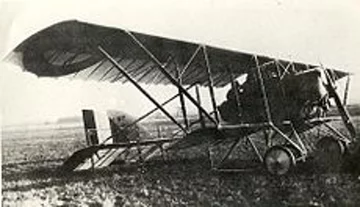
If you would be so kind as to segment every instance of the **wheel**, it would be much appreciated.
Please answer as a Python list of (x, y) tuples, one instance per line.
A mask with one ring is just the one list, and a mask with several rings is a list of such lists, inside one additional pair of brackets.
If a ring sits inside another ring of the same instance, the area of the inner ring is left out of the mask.
[(294, 155), (290, 149), (286, 147), (282, 146), (274, 146), (270, 148), (269, 148), (265, 154), (264, 159), (264, 163), (266, 168), (268, 172), (274, 175), (283, 175), (287, 173), (290, 169), (291, 167), (295, 165), (295, 159)]
[(326, 172), (337, 172), (339, 171), (342, 164), (343, 159), (343, 155), (345, 151), (345, 144), (341, 141), (332, 137), (324, 137), (319, 140), (316, 145), (315, 158), (315, 160), (316, 168), (321, 171)]

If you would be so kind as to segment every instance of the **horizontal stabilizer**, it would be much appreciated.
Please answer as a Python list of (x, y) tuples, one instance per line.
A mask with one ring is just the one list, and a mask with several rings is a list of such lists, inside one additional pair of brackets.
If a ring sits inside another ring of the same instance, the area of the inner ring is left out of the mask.
[(126, 148), (119, 148), (101, 149), (95, 146), (90, 146), (90, 147), (82, 149), (74, 153), (70, 158), (65, 161), (63, 165), (63, 169), (67, 171), (75, 171), (88, 170), (94, 168), (94, 169), (98, 169), (103, 168), (108, 166), (118, 157), (124, 152), (126, 151)]

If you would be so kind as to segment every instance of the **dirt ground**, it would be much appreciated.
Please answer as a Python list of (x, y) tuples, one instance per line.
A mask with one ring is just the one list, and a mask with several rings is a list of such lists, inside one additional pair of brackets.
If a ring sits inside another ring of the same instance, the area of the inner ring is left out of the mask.
[[(85, 146), (82, 128), (50, 128), (52, 129), (14, 131), (4, 132), (2, 142), (2, 206), (360, 206), (360, 178), (359, 174), (335, 173), (318, 173), (311, 164), (300, 165), (293, 171), (285, 176), (279, 177), (272, 176), (265, 172), (261, 168), (253, 171), (238, 173), (221, 173), (210, 170), (209, 160), (199, 151), (187, 151), (182, 154), (191, 154), (190, 157), (173, 155), (168, 161), (155, 160), (142, 166), (132, 165), (113, 165), (105, 169), (90, 172), (68, 173), (59, 170), (63, 161), (78, 149)], [(359, 121), (357, 125), (359, 130)]]

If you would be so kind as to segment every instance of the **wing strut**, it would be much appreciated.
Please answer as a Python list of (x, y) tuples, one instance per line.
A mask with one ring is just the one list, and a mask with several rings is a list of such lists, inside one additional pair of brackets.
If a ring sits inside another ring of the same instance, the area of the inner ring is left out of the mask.
[(146, 90), (141, 87), (126, 71), (120, 64), (116, 62), (116, 60), (112, 58), (110, 54), (105, 51), (101, 46), (98, 46), (99, 51), (118, 69), (136, 88), (140, 91), (154, 104), (173, 122), (174, 123), (182, 130), (186, 133), (188, 131), (179, 123), (160, 105), (150, 94), (146, 92)]
[(272, 122), (270, 110), (269, 104), (265, 87), (264, 82), (262, 75), (261, 69), (259, 63), (257, 56), (256, 55), (254, 56), (257, 68), (257, 73), (259, 80), (262, 94), (263, 98), (264, 104), (267, 120), (267, 121), (271, 123)]
[(335, 88), (335, 84), (333, 79), (332, 78), (329, 73), (329, 70), (325, 69), (324, 70), (325, 74), (328, 84), (326, 88), (327, 88), (330, 97), (334, 98), (335, 103), (337, 107), (341, 117), (345, 125), (353, 139), (356, 137), (356, 131), (351, 119), (349, 113), (346, 108), (341, 101), (341, 100)]
[(216, 120), (200, 105), (199, 104), (177, 81), (172, 76), (164, 67), (158, 59), (141, 43), (130, 31), (126, 31), (127, 33), (142, 50), (151, 58), (158, 67), (158, 68), (165, 77), (167, 77), (169, 81), (179, 89), (195, 106), (203, 113), (204, 113), (207, 118), (212, 122), (217, 125), (218, 124)]
[(203, 49), (204, 58), (205, 60), (207, 73), (209, 85), (208, 85), (211, 98), (211, 100), (213, 107), (215, 119), (217, 122), (218, 124), (219, 122), (219, 114), (217, 108), (216, 100), (215, 99), (213, 79), (212, 76), (210, 63), (208, 55), (206, 48), (206, 47), (204, 44), (202, 51)]
[[(182, 92), (180, 90), (178, 91), (181, 107), (182, 112), (185, 126), (186, 129), (189, 129), (189, 123), (187, 115), (186, 105), (185, 104), (185, 100)], [(182, 85), (182, 80), (180, 72), (178, 66), (177, 62), (176, 65), (178, 77), (179, 84)]]
[(345, 106), (347, 105), (348, 93), (349, 93), (350, 79), (350, 75), (347, 76), (347, 77), (345, 89), (344, 93), (343, 104)]
[(193, 61), (199, 52), (201, 48), (200, 44), (192, 55), (191, 57), (182, 70), (180, 76), (182, 76), (190, 66)]
[[(195, 91), (197, 100), (200, 105), (201, 105), (201, 98), (199, 89), (199, 85), (197, 83), (195, 86)], [(198, 110), (199, 119), (201, 126), (201, 128), (205, 128), (205, 122), (202, 112), (201, 114), (201, 110)]]

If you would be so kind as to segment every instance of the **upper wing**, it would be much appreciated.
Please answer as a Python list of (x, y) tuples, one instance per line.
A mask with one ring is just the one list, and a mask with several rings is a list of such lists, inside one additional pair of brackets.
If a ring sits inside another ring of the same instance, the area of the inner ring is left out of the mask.
[[(14, 62), (21, 63), (24, 69), (39, 76), (54, 77), (70, 75), (74, 77), (86, 79), (93, 79), (101, 81), (120, 82), (124, 83), (128, 80), (99, 52), (98, 47), (104, 48), (138, 82), (157, 84), (167, 84), (171, 82), (158, 70), (159, 65), (144, 52), (143, 48), (136, 44), (127, 31), (121, 29), (101, 26), (77, 21), (66, 21), (51, 26), (33, 35), (16, 47), (11, 56)], [(187, 85), (197, 83), (204, 86), (208, 84), (208, 74), (203, 47), (198, 44), (131, 32), (158, 60), (174, 78), (181, 79), (182, 84)], [(281, 60), (277, 60), (268, 57), (244, 53), (206, 46), (207, 53), (210, 65), (214, 86), (219, 87), (226, 85), (231, 81), (231, 77), (235, 78), (257, 67), (256, 61), (263, 67), (276, 68), (280, 74), (291, 70), (302, 71), (315, 66)], [(345, 76), (347, 73), (335, 70), (331, 70), (337, 79)]]

